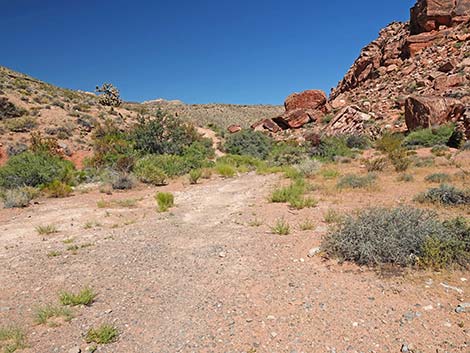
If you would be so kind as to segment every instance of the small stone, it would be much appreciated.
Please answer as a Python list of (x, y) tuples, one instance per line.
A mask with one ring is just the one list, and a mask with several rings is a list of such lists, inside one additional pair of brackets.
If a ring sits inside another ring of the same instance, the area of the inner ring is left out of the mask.
[(470, 303), (460, 303), (455, 310), (456, 313), (461, 313), (470, 312)]
[(223, 251), (219, 253), (219, 257), (221, 258), (225, 258), (227, 254), (225, 253), (227, 252)]
[(81, 351), (80, 347), (75, 347), (71, 348), (68, 352), (69, 353), (81, 353)]
[(267, 318), (267, 320), (273, 321), (276, 320), (275, 316), (271, 315), (268, 315)]
[(358, 325), (358, 322), (353, 322), (352, 325), (354, 327), (358, 327), (359, 323)]
[(409, 348), (407, 344), (403, 344), (401, 348), (400, 352), (404, 353), (408, 353), (410, 352)]
[(433, 306), (431, 305), (429, 305), (422, 308), (426, 311), (428, 311), (433, 310)]
[(247, 317), (246, 322), (250, 323), (254, 320), (252, 318), (248, 318)]
[(270, 333), (271, 337), (273, 338), (277, 337), (278, 334), (277, 333), (273, 331), (273, 332)]
[(321, 252), (321, 249), (319, 247), (315, 247), (315, 248), (310, 249), (308, 253), (308, 257), (310, 257), (310, 258), (315, 256)]

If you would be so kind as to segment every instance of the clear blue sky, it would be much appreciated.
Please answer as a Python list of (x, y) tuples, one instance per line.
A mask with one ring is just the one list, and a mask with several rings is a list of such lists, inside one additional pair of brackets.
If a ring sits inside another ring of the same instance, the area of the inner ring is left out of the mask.
[(150, 0), (76, 1), (0, 0), (0, 64), (60, 86), (74, 89), (93, 90), (96, 85), (106, 81), (118, 86), (124, 99), (131, 101), (141, 101), (157, 98), (180, 99), (188, 103), (202, 103), (217, 102), (247, 104), (281, 104), (286, 96), (292, 92), (319, 87), (327, 92), (339, 81), (358, 55), (361, 48), (375, 38), (382, 27), (395, 20), (408, 21), (410, 8), (416, 1), (338, 0), (315, 1), (245, 0)]

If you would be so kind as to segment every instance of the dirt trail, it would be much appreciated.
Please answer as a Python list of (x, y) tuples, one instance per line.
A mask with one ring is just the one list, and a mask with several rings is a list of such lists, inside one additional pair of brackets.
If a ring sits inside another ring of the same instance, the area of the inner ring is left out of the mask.
[[(336, 262), (307, 257), (308, 249), (319, 244), (326, 225), (320, 224), (316, 231), (303, 232), (294, 230), (293, 234), (283, 237), (270, 234), (269, 227), (279, 215), (281, 206), (267, 203), (266, 196), (278, 177), (247, 174), (235, 179), (215, 180), (176, 191), (176, 207), (166, 214), (155, 213), (154, 189), (141, 189), (130, 193), (105, 196), (93, 192), (37, 205), (22, 211), (0, 211), (0, 323), (17, 322), (27, 329), (30, 347), (26, 352), (67, 352), (73, 347), (87, 348), (82, 336), (90, 327), (106, 322), (114, 323), (122, 333), (116, 343), (99, 347), (98, 352), (173, 352), (398, 352), (403, 343), (412, 343), (424, 352), (468, 352), (470, 315), (453, 312), (460, 300), (468, 299), (469, 284), (460, 280), (463, 274), (452, 274), (447, 278), (428, 277), (423, 274), (385, 279), (372, 272), (350, 265), (338, 266)], [(34, 325), (32, 319), (33, 309), (38, 305), (57, 302), (57, 293), (62, 289), (75, 290), (85, 285), (91, 285), (99, 294), (93, 306), (74, 309), (75, 319), (56, 327)], [(34, 232), (35, 226), (51, 222), (58, 226), (60, 232), (43, 238)], [(285, 214), (289, 221), (302, 221), (307, 215), (319, 220), (321, 216), (319, 209)], [(131, 197), (137, 200), (134, 207), (119, 206), (115, 201)], [(446, 289), (440, 285), (441, 280), (460, 287), (464, 293)], [(95, 202), (102, 197), (110, 207), (98, 208)], [(262, 220), (260, 227), (249, 226), (254, 219)], [(62, 252), (58, 257), (47, 257), (52, 250)], [(66, 249), (71, 244), (79, 246), (75, 253)], [(83, 225), (91, 220), (101, 223), (91, 227)], [(64, 244), (65, 239), (74, 239), (72, 243)]]

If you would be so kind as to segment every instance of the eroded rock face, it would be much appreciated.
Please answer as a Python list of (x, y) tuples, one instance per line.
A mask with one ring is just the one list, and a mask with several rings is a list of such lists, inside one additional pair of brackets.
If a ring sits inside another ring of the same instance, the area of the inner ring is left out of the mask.
[(409, 130), (414, 130), (418, 128), (427, 128), (444, 124), (451, 121), (456, 122), (460, 120), (463, 116), (465, 111), (465, 107), (458, 99), (447, 98), (436, 96), (418, 97), (420, 96), (410, 96), (405, 103), (405, 116), (406, 124)]
[(450, 27), (456, 23), (460, 23), (466, 20), (470, 15), (470, 0), (419, 0), (415, 6), (411, 10), (410, 29), (412, 34), (416, 34), (438, 30), (440, 26)]
[(380, 132), (371, 124), (373, 117), (370, 115), (361, 111), (358, 106), (348, 106), (338, 112), (325, 129), (326, 134), (330, 135), (345, 134), (365, 134), (374, 137)]

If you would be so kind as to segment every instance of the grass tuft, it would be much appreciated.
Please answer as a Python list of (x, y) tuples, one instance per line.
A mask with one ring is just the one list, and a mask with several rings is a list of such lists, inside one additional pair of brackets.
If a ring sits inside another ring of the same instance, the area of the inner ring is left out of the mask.
[(91, 328), (87, 333), (84, 340), (88, 343), (104, 344), (108, 344), (114, 342), (118, 339), (119, 334), (118, 329), (113, 326), (108, 324), (104, 324), (96, 328)]
[(22, 349), (27, 348), (26, 339), (26, 335), (22, 329), (15, 327), (0, 327), (0, 348), (3, 348), (3, 353), (12, 353), (18, 350)]
[(158, 192), (155, 197), (156, 201), (157, 201), (158, 209), (159, 212), (165, 212), (169, 210), (170, 208), (174, 206), (174, 198), (173, 194), (166, 192)]
[(81, 305), (89, 306), (93, 303), (96, 297), (96, 293), (90, 287), (86, 287), (76, 294), (74, 293), (64, 291), (60, 293), (59, 298), (62, 305), (74, 306)]

